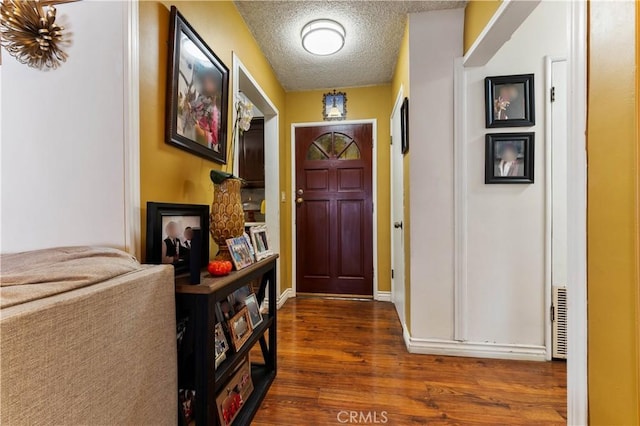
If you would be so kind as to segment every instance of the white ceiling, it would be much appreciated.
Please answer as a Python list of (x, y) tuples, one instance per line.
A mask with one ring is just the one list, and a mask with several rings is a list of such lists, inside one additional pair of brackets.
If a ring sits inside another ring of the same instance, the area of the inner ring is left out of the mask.
[[(280, 82), (287, 91), (293, 91), (374, 85), (390, 82), (396, 62), (408, 13), (464, 7), (467, 1), (437, 1), (433, 0), (419, 1), (264, 1), (260, 0), (252, 1), (236, 0), (235, 4), (274, 70)], [(315, 56), (302, 49), (300, 34), (304, 25), (310, 21), (322, 18), (332, 19), (342, 24), (347, 32), (344, 49), (330, 56)]]

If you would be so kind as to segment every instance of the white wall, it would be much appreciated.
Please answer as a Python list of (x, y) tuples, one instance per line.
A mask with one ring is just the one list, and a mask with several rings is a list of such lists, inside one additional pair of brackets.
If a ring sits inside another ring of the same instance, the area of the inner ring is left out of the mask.
[[(468, 169), (468, 247), (467, 284), (468, 310), (464, 315), (470, 341), (544, 346), (545, 327), (547, 315), (544, 308), (545, 294), (545, 93), (544, 56), (567, 56), (567, 3), (543, 1), (490, 61), (485, 67), (468, 69), (466, 74), (467, 88), (467, 136), (466, 140)], [(536, 126), (528, 128), (485, 129), (484, 80), (485, 76), (520, 74), (535, 73)], [(518, 185), (484, 185), (484, 137), (486, 133), (535, 131), (535, 183)]]
[(72, 46), (68, 49), (69, 59), (57, 70), (42, 72), (18, 63), (3, 50), (2, 54), (1, 189), (2, 210), (1, 223), (1, 252), (12, 252), (68, 245), (103, 245), (125, 248), (125, 190), (124, 186), (125, 124), (124, 116), (125, 88), (123, 75), (125, 59), (126, 13), (127, 4), (123, 2), (82, 2), (58, 5), (58, 18), (72, 34)]
[[(544, 359), (546, 317), (545, 304), (545, 85), (544, 75), (545, 56), (567, 56), (567, 3), (543, 1), (520, 26), (484, 67), (464, 69), (462, 90), (464, 126), (461, 147), (466, 164), (466, 186), (456, 187), (454, 161), (454, 58), (461, 57), (463, 10), (436, 11), (410, 15), (410, 109), (411, 155), (410, 159), (411, 275), (411, 335), (405, 335), (410, 350), (415, 352), (514, 358)], [(486, 76), (535, 73), (536, 125), (530, 128), (485, 129), (484, 80)], [(535, 185), (484, 185), (485, 133), (535, 131)], [(454, 199), (459, 196), (466, 209), (466, 263), (461, 264), (466, 284), (455, 276), (457, 244), (454, 233), (456, 209)], [(462, 297), (465, 302), (456, 305), (457, 297)]]
[(411, 274), (411, 336), (422, 337), (445, 339), (453, 339), (454, 245), (453, 141), (454, 135), (453, 108), (454, 59), (462, 55), (464, 9), (454, 9), (410, 14), (409, 37), (410, 61), (410, 162)]

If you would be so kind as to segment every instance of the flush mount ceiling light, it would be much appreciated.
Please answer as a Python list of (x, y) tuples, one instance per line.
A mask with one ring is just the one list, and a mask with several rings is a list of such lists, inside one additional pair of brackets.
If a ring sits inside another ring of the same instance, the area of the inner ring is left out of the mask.
[(301, 33), (302, 43), (305, 50), (315, 55), (322, 56), (331, 55), (338, 52), (344, 46), (346, 33), (344, 27), (336, 21), (325, 19), (318, 19), (310, 22), (304, 26)]

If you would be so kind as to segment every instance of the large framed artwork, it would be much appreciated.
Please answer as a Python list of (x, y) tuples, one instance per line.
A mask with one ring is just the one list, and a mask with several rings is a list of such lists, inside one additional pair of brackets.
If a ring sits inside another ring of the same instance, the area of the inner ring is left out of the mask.
[(171, 9), (167, 83), (166, 132), (166, 142), (199, 156), (226, 165), (227, 147), (227, 125), (229, 70), (195, 31), (173, 5)]
[(523, 75), (499, 76), (485, 78), (485, 93), (486, 127), (490, 128), (513, 127), (529, 127), (535, 125), (534, 77), (534, 74), (525, 74)]
[(403, 154), (407, 153), (409, 149), (409, 101), (407, 97), (405, 97), (402, 104), (401, 109), (401, 149)]
[(490, 184), (513, 183), (534, 183), (534, 132), (526, 133), (495, 133), (486, 135), (485, 164), (485, 183)]

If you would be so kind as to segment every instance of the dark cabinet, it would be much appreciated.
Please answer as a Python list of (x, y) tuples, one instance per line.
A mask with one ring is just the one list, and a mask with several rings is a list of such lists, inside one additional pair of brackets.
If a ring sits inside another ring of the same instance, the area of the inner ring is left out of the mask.
[(242, 133), (239, 139), (239, 174), (246, 182), (245, 186), (249, 188), (264, 188), (265, 184), (264, 155), (264, 118), (256, 118), (252, 120), (250, 129)]

